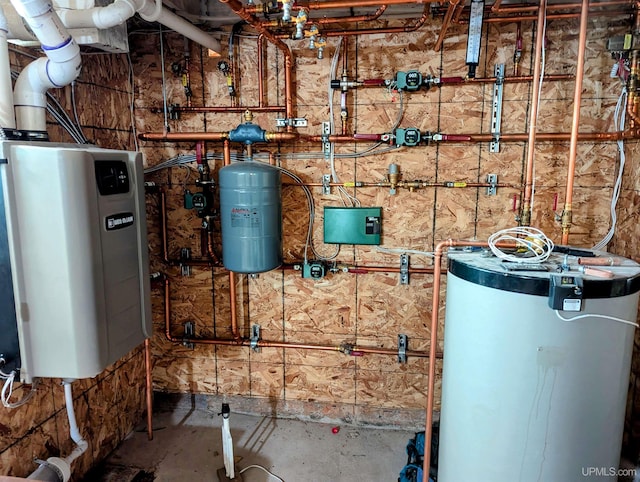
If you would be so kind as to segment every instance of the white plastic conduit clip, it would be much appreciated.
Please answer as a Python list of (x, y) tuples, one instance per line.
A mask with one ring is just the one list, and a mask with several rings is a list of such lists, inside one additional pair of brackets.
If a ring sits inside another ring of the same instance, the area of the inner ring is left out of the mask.
[(46, 102), (45, 93), (50, 88), (58, 88), (69, 84), (79, 76), (81, 65), (80, 50), (77, 44), (70, 35), (53, 9), (51, 4), (45, 0), (10, 0), (16, 10), (24, 19), (40, 42), (47, 58), (38, 59), (27, 66), (19, 76), (14, 89), (14, 102), (16, 110), (17, 129), (36, 131), (46, 131)]
[(9, 29), (8, 22), (0, 5), (0, 128), (13, 129), (16, 127), (14, 106), (13, 100), (12, 83), (10, 71), (9, 53), (8, 49), (7, 36)]

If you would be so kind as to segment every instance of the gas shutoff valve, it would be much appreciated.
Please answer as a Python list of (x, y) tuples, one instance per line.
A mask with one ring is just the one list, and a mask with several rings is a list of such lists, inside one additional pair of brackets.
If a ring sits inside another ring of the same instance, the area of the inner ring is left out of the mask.
[(315, 45), (317, 49), (317, 58), (321, 60), (324, 56), (324, 50), (327, 44), (326, 39), (323, 37), (318, 37), (315, 43)]

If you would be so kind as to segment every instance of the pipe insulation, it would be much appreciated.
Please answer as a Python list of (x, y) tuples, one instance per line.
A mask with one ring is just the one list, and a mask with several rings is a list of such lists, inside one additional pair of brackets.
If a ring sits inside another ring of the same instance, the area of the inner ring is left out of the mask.
[(27, 66), (18, 77), (14, 90), (14, 101), (16, 114), (17, 128), (22, 130), (39, 131), (46, 131), (46, 91), (51, 88), (59, 88), (69, 84), (78, 77), (81, 67), (80, 49), (66, 29), (50, 3), (45, 0), (11, 0), (12, 4), (16, 10), (29, 26), (40, 42), (47, 57), (38, 59)]
[(4, 14), (2, 7), (0, 5), (0, 128), (15, 129), (16, 125), (13, 97), (8, 46), (7, 38), (9, 29), (7, 20)]

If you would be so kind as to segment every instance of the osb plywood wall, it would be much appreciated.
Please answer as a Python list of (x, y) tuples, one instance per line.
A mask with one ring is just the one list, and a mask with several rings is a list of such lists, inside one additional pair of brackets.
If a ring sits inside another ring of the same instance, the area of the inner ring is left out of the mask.
[[(80, 480), (90, 467), (99, 462), (125, 438), (140, 420), (144, 409), (144, 350), (140, 346), (93, 379), (81, 380), (73, 384), (75, 409), (78, 424), (82, 434), (89, 443), (88, 451), (74, 463), (74, 480)], [(33, 459), (46, 459), (51, 456), (67, 456), (73, 448), (65, 406), (64, 391), (60, 379), (45, 379), (38, 385), (36, 394), (27, 404), (15, 409), (0, 408), (0, 474), (25, 477), (38, 467)], [(119, 149), (132, 149), (131, 118), (128, 114), (131, 93), (126, 56), (110, 55), (84, 55), (83, 68), (75, 87), (77, 114), (86, 137), (100, 147)], [(29, 56), (39, 55), (36, 51), (24, 50), (12, 54), (12, 69), (19, 71), (32, 60)], [(48, 130), (52, 141), (73, 142), (68, 134), (49, 118)], [(71, 87), (52, 92), (73, 117)], [(17, 384), (12, 401), (20, 400), (29, 388)], [(46, 216), (46, 205), (42, 212)]]
[[(377, 355), (351, 357), (332, 352), (263, 348), (258, 354), (246, 348), (197, 345), (193, 349), (168, 342), (164, 336), (163, 295), (160, 285), (154, 291), (154, 385), (157, 390), (246, 397), (271, 404), (279, 414), (290, 407), (302, 414), (326, 414), (364, 422), (383, 423), (390, 412), (408, 414), (406, 420), (420, 420), (426, 400), (426, 358), (411, 357), (407, 364), (398, 364), (394, 357)], [(400, 149), (381, 154), (336, 160), (336, 170), (342, 182), (375, 182), (383, 179), (390, 163), (398, 163), (404, 180), (483, 182), (488, 174), (498, 174), (499, 182), (511, 185), (488, 197), (484, 188), (400, 190), (394, 197), (384, 188), (364, 188), (353, 191), (363, 206), (383, 207), (383, 247), (431, 251), (436, 243), (447, 238), (485, 239), (498, 229), (515, 226), (526, 157), (526, 143), (503, 143), (499, 153), (490, 153), (488, 144), (453, 143)], [(263, 340), (339, 345), (344, 342), (395, 349), (399, 332), (408, 335), (411, 350), (428, 350), (433, 276), (415, 273), (408, 286), (400, 286), (397, 273), (331, 274), (320, 281), (304, 279), (294, 270), (275, 270), (256, 277), (238, 276), (238, 301), (240, 332), (247, 337), (252, 323), (261, 325)], [(415, 33), (365, 35), (348, 39), (348, 74), (350, 79), (392, 78), (396, 71), (416, 69), (427, 75), (465, 76), (466, 26), (452, 25), (441, 53), (432, 51), (442, 22), (435, 19)], [(184, 322), (195, 321), (197, 337), (230, 336), (229, 276), (222, 268), (194, 268), (188, 277), (161, 261), (158, 196), (148, 196), (149, 222), (153, 269), (166, 273), (170, 281), (171, 318), (174, 335), (181, 336)], [(404, 94), (401, 126), (452, 134), (490, 133), (492, 84), (472, 84)], [(615, 143), (579, 143), (571, 244), (588, 247), (601, 239), (609, 228), (609, 203), (615, 178), (617, 154)], [(608, 36), (626, 28), (618, 21), (592, 17), (589, 22), (581, 118), (581, 132), (613, 131), (613, 110), (622, 85), (609, 77), (611, 59), (605, 48)], [(296, 117), (307, 117), (308, 126), (297, 131), (317, 136), (330, 116), (327, 89), (331, 60), (338, 40), (330, 38), (322, 61), (302, 42), (290, 42), (294, 54)], [(563, 210), (569, 142), (537, 142), (535, 156), (535, 196), (532, 223), (559, 242), (561, 231), (555, 215)], [(132, 53), (135, 67), (137, 127), (141, 133), (163, 130), (163, 89), (158, 34), (136, 37)], [(167, 194), (170, 258), (176, 258), (181, 248), (190, 247), (194, 257), (200, 256), (200, 218), (182, 207), (184, 189), (195, 191), (196, 172), (175, 168), (150, 176)], [(391, 130), (401, 108), (400, 94), (380, 88), (367, 88), (348, 92), (349, 133), (382, 133)], [(190, 46), (191, 84), (193, 106), (229, 106), (225, 77), (216, 69), (217, 60), (206, 57), (198, 46)], [(574, 81), (543, 82), (538, 125), (539, 132), (570, 132)], [(577, 55), (577, 20), (552, 20), (547, 27), (546, 74), (574, 74)], [(302, 258), (308, 213), (304, 196), (298, 187), (285, 187), (283, 197), (285, 261), (293, 264)], [(486, 29), (478, 77), (492, 77), (495, 63), (504, 63), (507, 75), (512, 75), (516, 24), (493, 24)], [(278, 161), (307, 182), (317, 182), (331, 170), (326, 160), (313, 155), (321, 150), (320, 144), (258, 145), (256, 152), (295, 153), (297, 158), (282, 156)], [(528, 132), (531, 84), (506, 82), (504, 86), (503, 133)], [(239, 49), (239, 105), (258, 105), (256, 41), (243, 35)], [(172, 132), (229, 131), (242, 122), (241, 114), (199, 114), (167, 120)], [(171, 74), (170, 64), (183, 61), (184, 40), (174, 35), (164, 35), (166, 103), (186, 105), (181, 79)], [(343, 246), (337, 261), (344, 264), (399, 267), (399, 257), (364, 246)], [(284, 104), (282, 57), (272, 46), (268, 47), (266, 100), (269, 105)], [(194, 153), (194, 143), (142, 143), (141, 147), (150, 166), (179, 154)], [(320, 188), (312, 188), (318, 215), (314, 235), (318, 251), (328, 256), (335, 247), (322, 244), (322, 207), (342, 205), (338, 194), (322, 195)], [(531, 74), (534, 24), (522, 23), (524, 45), (521, 73)], [(270, 132), (275, 130), (274, 114), (256, 114), (254, 121)], [(370, 144), (337, 144), (336, 152), (353, 153), (367, 149)], [(412, 267), (429, 266), (429, 259), (415, 254), (411, 259)], [(220, 155), (223, 146), (210, 142), (206, 151)], [(215, 172), (222, 164), (218, 159), (210, 164)], [(336, 96), (336, 126), (340, 126)]]

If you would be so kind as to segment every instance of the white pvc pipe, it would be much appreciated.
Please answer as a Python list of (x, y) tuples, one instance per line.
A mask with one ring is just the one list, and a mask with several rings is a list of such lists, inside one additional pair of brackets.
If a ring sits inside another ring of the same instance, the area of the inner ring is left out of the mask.
[(0, 128), (15, 129), (16, 124), (13, 97), (8, 46), (7, 40), (8, 28), (8, 22), (0, 5)]
[[(205, 47), (220, 53), (221, 49), (220, 42), (209, 34), (198, 28), (183, 18), (173, 13), (166, 8), (162, 8), (156, 21), (176, 32)], [(142, 18), (153, 18), (155, 11), (156, 5), (153, 1), (146, 0), (143, 6), (137, 11)]]
[(23, 70), (18, 79), (14, 91), (14, 102), (16, 110), (17, 128), (23, 130), (46, 131), (46, 91), (50, 88), (58, 88), (69, 84), (76, 79), (80, 72), (81, 63), (79, 47), (67, 31), (58, 16), (46, 0), (11, 0), (12, 4), (16, 10), (24, 19), (40, 42), (48, 59), (42, 58), (33, 62)]
[(73, 398), (71, 385), (72, 381), (65, 380), (63, 383), (65, 395), (65, 401), (70, 429), (70, 435), (76, 446), (74, 450), (64, 459), (69, 465), (87, 450), (88, 446), (88, 442), (83, 438), (78, 427), (73, 406)]
[(112, 4), (102, 7), (96, 7), (82, 10), (70, 9), (66, 9), (56, 10), (59, 16), (64, 25), (68, 28), (89, 28), (108, 29), (122, 24), (135, 15), (138, 7), (133, 0), (115, 0)]

